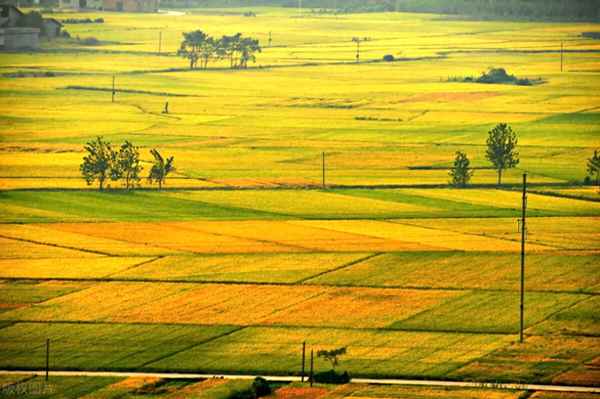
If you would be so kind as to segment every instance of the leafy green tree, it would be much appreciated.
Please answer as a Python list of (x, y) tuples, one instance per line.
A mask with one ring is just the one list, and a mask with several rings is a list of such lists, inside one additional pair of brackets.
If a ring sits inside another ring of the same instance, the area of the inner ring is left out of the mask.
[(105, 181), (109, 178), (114, 178), (115, 174), (115, 153), (112, 149), (110, 144), (102, 139), (102, 137), (97, 137), (96, 139), (87, 143), (84, 148), (87, 152), (87, 156), (84, 156), (82, 164), (80, 166), (80, 170), (87, 184), (91, 185), (97, 180), (99, 184), (99, 189), (101, 192), (104, 188)]
[(207, 37), (201, 44), (199, 48), (199, 56), (201, 61), (201, 65), (203, 69), (207, 69), (208, 64), (209, 60), (216, 57), (217, 53), (217, 43), (213, 37)]
[(202, 49), (206, 44), (206, 42), (209, 38), (207, 34), (200, 30), (189, 32), (184, 32), (183, 35), (184, 39), (182, 42), (178, 51), (178, 55), (185, 58), (189, 59), (190, 63), (190, 69), (195, 69), (199, 60), (201, 56)]
[(259, 54), (262, 50), (258, 39), (246, 38), (242, 38), (239, 45), (240, 51), (240, 58), (239, 67), (245, 69), (248, 65), (248, 61), (256, 62), (256, 58), (255, 54), (258, 52)]
[(339, 363), (339, 357), (347, 353), (347, 348), (345, 347), (341, 347), (343, 348), (339, 348), (331, 350), (319, 350), (317, 353), (317, 357), (323, 357), (323, 358), (331, 363), (333, 370)]
[(593, 156), (588, 159), (587, 166), (587, 171), (590, 178), (591, 179), (595, 177), (596, 184), (600, 191), (600, 154), (598, 150), (595, 150)]
[(217, 53), (220, 59), (228, 59), (230, 64), (231, 69), (237, 68), (237, 55), (240, 49), (242, 37), (241, 33), (237, 33), (237, 34), (229, 36), (225, 35), (220, 38), (217, 43)]
[(486, 157), (493, 165), (498, 172), (498, 185), (501, 185), (502, 172), (506, 169), (512, 168), (518, 165), (519, 161), (519, 155), (516, 149), (517, 142), (518, 142), (516, 134), (511, 127), (504, 123), (501, 123), (488, 132)]
[(173, 155), (165, 160), (161, 154), (155, 149), (151, 149), (151, 153), (154, 158), (154, 161), (148, 177), (149, 182), (151, 185), (154, 181), (158, 183), (160, 189), (162, 189), (162, 186), (166, 179), (167, 175), (175, 170), (173, 165), (174, 159)]
[(452, 168), (449, 173), (451, 178), (450, 185), (457, 187), (465, 187), (468, 183), (473, 174), (473, 171), (470, 167), (470, 162), (466, 154), (460, 151), (457, 151), (454, 163)]
[(140, 183), (140, 174), (143, 168), (140, 164), (139, 148), (128, 141), (121, 145), (121, 146), (117, 156), (117, 161), (119, 178), (125, 178), (125, 185), (126, 189), (133, 189)]

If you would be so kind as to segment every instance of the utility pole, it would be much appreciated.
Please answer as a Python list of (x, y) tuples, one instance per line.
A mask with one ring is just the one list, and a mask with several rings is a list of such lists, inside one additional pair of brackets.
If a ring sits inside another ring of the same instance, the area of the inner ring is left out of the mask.
[(158, 50), (158, 54), (160, 55), (162, 50), (162, 31), (160, 31), (159, 34)]
[(309, 376), (310, 387), (314, 386), (313, 385), (314, 366), (314, 351), (315, 350), (311, 349), (310, 369), (310, 378)]
[(268, 41), (269, 47), (273, 46), (272, 45), (272, 33), (271, 31), (269, 32)]
[(354, 42), (357, 44), (356, 55), (356, 62), (359, 63), (360, 61), (360, 44), (361, 42), (369, 40), (369, 38), (367, 37), (362, 38), (358, 37), (353, 37), (352, 40)]
[(560, 54), (561, 64), (560, 69), (562, 74), (563, 71), (564, 57), (564, 44), (561, 40), (561, 50)]
[(325, 152), (322, 152), (322, 187), (324, 190), (326, 186), (325, 179)]
[(526, 172), (523, 176), (522, 201), (522, 217), (520, 222), (521, 238), (521, 273), (520, 296), (520, 322), (519, 339), (520, 343), (523, 343), (524, 315), (524, 300), (525, 278), (525, 251), (526, 229), (527, 231), (526, 222), (527, 192), (527, 175)]
[(46, 342), (46, 364), (45, 381), (47, 382), (49, 378), (49, 353), (50, 339), (47, 339)]
[(302, 359), (301, 378), (301, 382), (304, 382), (305, 370), (305, 358), (306, 342), (303, 342), (302, 347)]
[(112, 101), (114, 104), (115, 100), (115, 96), (116, 94), (115, 87), (115, 76), (113, 73), (112, 84)]

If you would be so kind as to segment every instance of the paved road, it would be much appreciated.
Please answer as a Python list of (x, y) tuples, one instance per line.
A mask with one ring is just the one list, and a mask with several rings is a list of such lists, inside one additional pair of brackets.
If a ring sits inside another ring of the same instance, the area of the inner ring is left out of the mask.
[[(558, 392), (600, 393), (600, 387), (552, 385), (509, 383), (475, 382), (447, 381), (433, 380), (389, 379), (377, 379), (355, 378), (350, 382), (354, 383), (392, 385), (469, 388), (513, 390), (551, 391)], [(190, 373), (156, 373), (134, 372), (90, 371), (50, 371), (49, 376), (78, 376), (101, 377), (153, 377), (167, 379), (198, 379), (215, 378), (238, 379), (252, 379), (257, 376), (253, 375), (196, 374)], [(0, 370), (0, 375), (45, 375), (45, 371), (12, 371)], [(296, 381), (300, 381), (300, 377), (294, 376), (262, 376), (271, 381), (289, 382)]]

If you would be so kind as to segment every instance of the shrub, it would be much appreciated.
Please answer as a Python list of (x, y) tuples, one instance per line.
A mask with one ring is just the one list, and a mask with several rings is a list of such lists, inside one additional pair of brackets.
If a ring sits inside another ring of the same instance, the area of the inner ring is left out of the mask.
[(253, 382), (252, 387), (256, 395), (256, 397), (261, 397), (266, 396), (271, 394), (271, 388), (266, 379), (257, 376)]
[(85, 46), (96, 46), (100, 45), (100, 41), (97, 38), (93, 37), (88, 37), (80, 40), (80, 43)]
[(386, 54), (385, 56), (384, 54), (383, 61), (390, 62), (391, 62), (395, 60), (395, 57), (394, 56), (390, 54)]
[(345, 384), (350, 382), (350, 377), (347, 372), (339, 373), (332, 369), (328, 371), (314, 374), (314, 381), (318, 383), (341, 384)]
[(487, 73), (483, 73), (477, 80), (478, 83), (513, 83), (517, 81), (517, 78), (513, 75), (509, 75), (504, 68), (491, 68)]

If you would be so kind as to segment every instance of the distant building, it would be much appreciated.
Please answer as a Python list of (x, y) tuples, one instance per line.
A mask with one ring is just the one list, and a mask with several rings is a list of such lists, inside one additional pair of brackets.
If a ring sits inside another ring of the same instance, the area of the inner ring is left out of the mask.
[(8, 28), (12, 28), (17, 26), (17, 22), (20, 17), (24, 15), (19, 9), (14, 6), (10, 5), (0, 5), (0, 28), (6, 27)]
[(18, 20), (24, 15), (17, 7), (10, 5), (0, 5), (0, 47), (4, 50), (35, 49), (39, 47), (39, 41), (40, 29), (36, 28), (18, 27)]
[(43, 18), (44, 30), (44, 34), (47, 38), (52, 39), (60, 36), (61, 30), (63, 26), (60, 22), (55, 19), (51, 18), (45, 18), (44, 20)]
[(102, 9), (102, 0), (59, 0), (59, 8), (62, 9), (80, 10), (85, 9)]
[(36, 28), (7, 27), (5, 28), (0, 28), (0, 44), (4, 50), (35, 49), (39, 47), (39, 40), (40, 30)]
[(103, 0), (103, 9), (106, 11), (113, 11), (136, 12), (144, 12), (153, 13), (158, 11), (159, 4), (159, 0)]
[(79, 10), (85, 8), (86, 8), (86, 0), (59, 0), (59, 8), (62, 9), (66, 9)]

